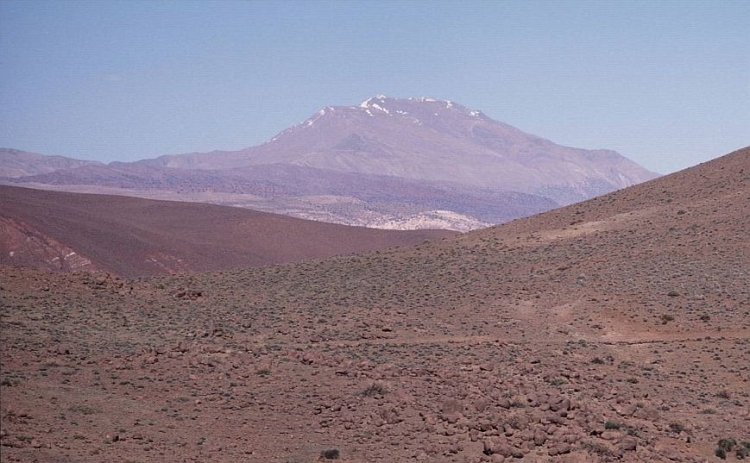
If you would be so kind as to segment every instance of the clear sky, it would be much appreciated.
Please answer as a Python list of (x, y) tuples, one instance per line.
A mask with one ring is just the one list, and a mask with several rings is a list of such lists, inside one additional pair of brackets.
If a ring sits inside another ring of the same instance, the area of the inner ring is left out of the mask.
[(170, 153), (238, 149), (257, 145), (327, 105), (354, 105), (377, 93), (397, 97), (427, 96), (452, 100), (533, 134), (573, 147), (614, 149), (654, 171), (666, 174), (750, 145), (750, 0), (544, 1), (411, 0), (343, 1), (142, 1), (0, 0), (0, 146), (101, 161), (142, 159)]

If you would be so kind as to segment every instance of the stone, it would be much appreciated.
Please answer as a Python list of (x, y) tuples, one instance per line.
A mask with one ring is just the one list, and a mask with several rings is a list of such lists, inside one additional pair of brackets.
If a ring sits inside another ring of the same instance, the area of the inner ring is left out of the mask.
[(570, 453), (572, 449), (570, 445), (568, 444), (562, 443), (550, 447), (548, 450), (548, 455), (553, 456), (560, 455)]
[(484, 442), (484, 451), (485, 455), (491, 455), (498, 454), (503, 456), (508, 457), (512, 456), (513, 452), (513, 448), (504, 440), (500, 440), (499, 438), (487, 438)]
[(619, 449), (622, 451), (635, 451), (637, 448), (637, 439), (636, 439), (632, 437), (626, 437), (621, 441), (619, 445)]

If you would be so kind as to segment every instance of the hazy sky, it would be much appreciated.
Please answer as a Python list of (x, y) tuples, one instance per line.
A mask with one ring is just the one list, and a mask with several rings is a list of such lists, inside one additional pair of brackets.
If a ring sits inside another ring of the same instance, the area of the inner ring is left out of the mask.
[(614, 149), (652, 170), (667, 174), (750, 144), (750, 0), (658, 1), (361, 1), (78, 1), (0, 1), (0, 146), (101, 161), (141, 159), (171, 153), (237, 149), (257, 145), (328, 105), (354, 105), (378, 93), (399, 97), (427, 96), (456, 101), (520, 129), (571, 147)]

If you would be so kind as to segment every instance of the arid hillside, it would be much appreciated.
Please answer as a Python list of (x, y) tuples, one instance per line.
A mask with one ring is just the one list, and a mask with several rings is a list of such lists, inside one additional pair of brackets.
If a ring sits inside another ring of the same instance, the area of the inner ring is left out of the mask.
[(26, 269), (2, 268), (2, 461), (120, 461), (309, 462), (336, 459), (347, 462), (406, 461), (441, 462), (692, 462), (737, 461), (750, 453), (750, 158), (748, 148), (684, 171), (552, 212), (463, 235), (399, 249), (251, 269), (127, 281), (102, 275), (52, 273)]
[(309, 221), (244, 209), (204, 204), (147, 200), (127, 197), (54, 192), (0, 185), (0, 264), (19, 265), (56, 270), (100, 270), (126, 277), (192, 272), (258, 266), (421, 243), (425, 240), (454, 235), (454, 232), (426, 230), (403, 232), (366, 229)]

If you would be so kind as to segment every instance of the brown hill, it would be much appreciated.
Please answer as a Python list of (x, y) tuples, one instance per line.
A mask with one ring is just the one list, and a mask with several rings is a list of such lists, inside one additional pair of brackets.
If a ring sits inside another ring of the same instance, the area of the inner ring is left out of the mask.
[(129, 281), (5, 268), (0, 274), (3, 301), (2, 446), (4, 458), (26, 461), (162, 460), (313, 462), (336, 457), (347, 462), (398, 461), (463, 462), (709, 462), (726, 451), (728, 461), (736, 461), (750, 451), (750, 392), (750, 169), (750, 149), (744, 149), (700, 166), (577, 205), (492, 228), (408, 248), (269, 267), (190, 276), (175, 276)]
[(265, 265), (358, 252), (423, 242), (428, 239), (449, 236), (452, 232), (430, 231), (401, 232), (369, 229), (314, 222), (244, 209), (182, 202), (154, 201), (127, 197), (54, 192), (6, 186), (0, 186), (0, 218), (2, 225), (0, 240), (0, 264), (13, 264), (61, 270), (95, 269), (112, 272), (126, 277), (214, 270)]

